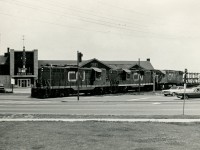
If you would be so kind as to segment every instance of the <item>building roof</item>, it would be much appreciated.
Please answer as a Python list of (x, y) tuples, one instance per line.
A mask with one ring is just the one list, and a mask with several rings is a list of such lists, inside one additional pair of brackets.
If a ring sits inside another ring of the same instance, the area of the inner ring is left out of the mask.
[[(101, 61), (108, 65), (112, 67), (113, 69), (117, 69), (121, 68), (126, 69), (130, 69), (135, 66), (138, 65), (138, 61)], [(150, 61), (140, 61), (140, 66), (145, 69), (152, 70), (154, 69)]]
[[(130, 69), (135, 66), (138, 65), (138, 61), (99, 61), (101, 62), (107, 66), (114, 69)], [(77, 61), (75, 60), (38, 60), (38, 65), (39, 67), (43, 65), (43, 66), (46, 65), (60, 65), (62, 66), (67, 65), (65, 66), (70, 65), (77, 65)], [(150, 61), (140, 61), (140, 65), (143, 69), (152, 70), (154, 69)], [(87, 60), (83, 60), (80, 64), (79, 62), (79, 65), (82, 66), (86, 64), (89, 63), (93, 60), (97, 60), (95, 57), (94, 59)]]
[(92, 59), (83, 61), (80, 65), (81, 66), (83, 66), (94, 61), (100, 62), (100, 63), (104, 65), (110, 69), (112, 69), (112, 67), (102, 61), (97, 60), (99, 59), (94, 58)]
[(7, 57), (1, 56), (0, 57), (0, 65), (2, 65), (6, 64)]
[(73, 60), (38, 60), (38, 66), (41, 67), (39, 66), (52, 65), (58, 65), (62, 66), (67, 65), (77, 65), (77, 61)]

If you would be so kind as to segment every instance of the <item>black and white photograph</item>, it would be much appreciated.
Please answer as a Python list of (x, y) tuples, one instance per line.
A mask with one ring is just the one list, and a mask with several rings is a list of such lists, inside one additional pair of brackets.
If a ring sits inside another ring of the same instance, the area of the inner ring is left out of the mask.
[(0, 150), (196, 150), (200, 149), (200, 46), (200, 1), (196, 0), (56, 0), (0, 0)]

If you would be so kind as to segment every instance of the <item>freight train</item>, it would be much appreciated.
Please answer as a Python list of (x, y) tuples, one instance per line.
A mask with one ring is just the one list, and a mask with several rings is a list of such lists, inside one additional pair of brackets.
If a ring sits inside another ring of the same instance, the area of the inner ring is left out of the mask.
[(160, 89), (172, 85), (179, 85), (183, 84), (183, 72), (179, 71), (167, 70), (163, 71), (159, 70), (137, 70), (119, 69), (115, 69), (105, 70), (107, 69), (93, 67), (89, 68), (79, 68), (76, 66), (58, 66), (46, 65), (48, 66), (43, 66), (39, 68), (38, 73), (38, 79), (34, 85), (31, 90), (31, 96), (37, 98), (60, 97), (65, 97), (71, 95), (77, 94), (77, 92), (94, 95), (109, 93), (126, 92), (131, 90), (135, 90), (135, 91), (139, 90), (144, 91), (153, 90), (153, 86), (156, 89)]

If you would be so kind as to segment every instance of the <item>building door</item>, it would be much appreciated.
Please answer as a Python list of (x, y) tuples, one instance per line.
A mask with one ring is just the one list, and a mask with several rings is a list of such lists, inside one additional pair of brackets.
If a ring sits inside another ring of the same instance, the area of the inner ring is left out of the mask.
[(26, 84), (27, 80), (21, 80), (21, 87), (27, 87), (27, 82)]
[(30, 85), (31, 81), (30, 79), (18, 79), (18, 87), (31, 87), (31, 83)]

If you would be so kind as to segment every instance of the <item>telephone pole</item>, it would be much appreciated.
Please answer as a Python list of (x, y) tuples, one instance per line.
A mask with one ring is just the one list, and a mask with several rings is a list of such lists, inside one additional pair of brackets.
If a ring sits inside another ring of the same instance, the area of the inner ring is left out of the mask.
[(0, 34), (0, 54), (1, 52), (1, 32)]
[(139, 71), (139, 89), (138, 87), (139, 94), (140, 96), (140, 90), (141, 85), (141, 81), (140, 77), (141, 79), (140, 70), (140, 58), (138, 59)]
[(77, 99), (79, 102), (79, 51), (77, 51)]
[(80, 82), (79, 84), (80, 80), (80, 76), (79, 78), (80, 74), (79, 71), (80, 67), (79, 69), (79, 63), (82, 62), (82, 58), (83, 54), (81, 52), (77, 51), (77, 99), (79, 102), (79, 96), (80, 86), (79, 88), (80, 84), (79, 86)]
[(187, 83), (187, 77), (188, 71), (189, 70), (185, 69), (184, 76), (184, 95), (183, 108), (183, 116), (185, 113), (185, 95)]

